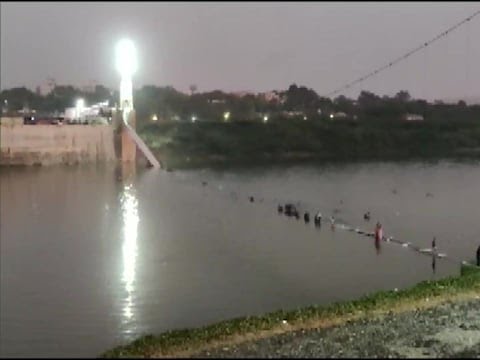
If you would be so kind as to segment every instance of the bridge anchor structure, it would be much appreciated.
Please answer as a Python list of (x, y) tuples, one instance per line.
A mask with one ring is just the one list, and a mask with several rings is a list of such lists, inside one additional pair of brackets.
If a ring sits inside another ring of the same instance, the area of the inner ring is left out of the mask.
[(161, 164), (156, 158), (145, 143), (135, 131), (136, 117), (134, 109), (122, 113), (122, 111), (117, 111), (115, 123), (120, 136), (120, 141), (117, 141), (117, 156), (122, 163), (135, 163), (136, 159), (137, 147), (145, 157), (152, 168), (161, 168)]

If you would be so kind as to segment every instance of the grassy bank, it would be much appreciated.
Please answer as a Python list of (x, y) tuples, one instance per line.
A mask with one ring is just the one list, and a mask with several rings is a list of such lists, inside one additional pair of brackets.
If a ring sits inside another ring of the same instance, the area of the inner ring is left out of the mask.
[(425, 281), (407, 289), (396, 291), (383, 291), (368, 295), (357, 300), (336, 303), (325, 306), (313, 306), (292, 311), (279, 310), (262, 316), (238, 318), (195, 329), (188, 329), (169, 331), (156, 336), (151, 335), (145, 336), (127, 345), (118, 347), (103, 354), (102, 357), (132, 357), (186, 356), (194, 351), (198, 351), (214, 346), (224, 345), (268, 336), (302, 328), (325, 327), (339, 324), (366, 316), (370, 316), (384, 312), (408, 310), (410, 308), (431, 306), (436, 303), (461, 297), (480, 296), (480, 268), (470, 265), (462, 266), (461, 275), (457, 277), (451, 277), (436, 281)]
[(268, 123), (239, 122), (225, 123), (178, 123), (151, 124), (141, 129), (140, 134), (147, 144), (168, 167), (199, 167), (227, 163), (233, 164), (314, 161), (320, 162), (329, 161), (400, 160), (415, 159), (480, 157), (480, 118), (479, 120), (437, 121), (409, 122), (392, 120), (388, 121), (296, 121), (292, 120)]

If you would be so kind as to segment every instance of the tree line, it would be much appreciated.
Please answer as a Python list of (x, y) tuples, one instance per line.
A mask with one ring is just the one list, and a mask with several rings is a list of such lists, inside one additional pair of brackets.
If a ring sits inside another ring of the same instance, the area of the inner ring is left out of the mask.
[[(346, 120), (371, 121), (397, 120), (407, 113), (420, 114), (426, 119), (441, 120), (480, 120), (480, 105), (468, 105), (463, 101), (453, 104), (447, 104), (440, 101), (430, 102), (420, 99), (413, 99), (407, 91), (403, 90), (392, 96), (382, 96), (363, 90), (355, 100), (342, 95), (332, 99), (320, 96), (312, 89), (292, 84), (286, 90), (274, 91), (272, 96), (268, 97), (263, 94), (248, 94), (240, 96), (218, 90), (206, 92), (197, 92), (196, 86), (190, 86), (191, 94), (185, 94), (170, 86), (161, 87), (148, 85), (134, 91), (134, 101), (137, 114), (137, 125), (142, 126), (151, 123), (153, 115), (160, 122), (178, 121), (189, 122), (194, 120), (212, 122), (261, 121), (267, 117), (270, 122), (282, 121), (286, 118), (317, 120), (329, 120), (331, 114), (343, 112)], [(0, 94), (3, 112), (11, 112), (26, 108), (49, 114), (62, 113), (66, 108), (75, 106), (77, 98), (84, 98), (87, 105), (100, 102), (108, 101), (111, 106), (115, 106), (119, 97), (118, 90), (113, 90), (98, 84), (92, 92), (86, 92), (72, 86), (55, 86), (49, 94), (43, 95), (24, 87), (3, 90)]]

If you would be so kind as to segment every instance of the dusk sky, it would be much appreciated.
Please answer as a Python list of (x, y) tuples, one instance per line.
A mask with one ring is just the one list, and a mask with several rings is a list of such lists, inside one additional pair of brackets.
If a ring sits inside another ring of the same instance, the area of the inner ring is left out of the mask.
[[(51, 77), (59, 84), (83, 86), (92, 81), (111, 87), (117, 86), (120, 78), (114, 69), (114, 45), (122, 36), (134, 40), (138, 50), (139, 70), (134, 78), (134, 87), (150, 84), (161, 86), (170, 85), (186, 93), (190, 84), (197, 84), (199, 92), (217, 89), (228, 91), (264, 91), (286, 88), (293, 83), (310, 87), (322, 95), (364, 75), (429, 40), (480, 9), (480, 2), (423, 3), (411, 2), (330, 3), (326, 2), (289, 3), (281, 2), (212, 3), (108, 2), (73, 3), (11, 2), (1, 4), (1, 89), (24, 85), (33, 89)], [(480, 15), (444, 38), (392, 68), (344, 93), (350, 97), (357, 97), (360, 88), (391, 96), (401, 89), (407, 89), (415, 97), (435, 99), (480, 97)]]

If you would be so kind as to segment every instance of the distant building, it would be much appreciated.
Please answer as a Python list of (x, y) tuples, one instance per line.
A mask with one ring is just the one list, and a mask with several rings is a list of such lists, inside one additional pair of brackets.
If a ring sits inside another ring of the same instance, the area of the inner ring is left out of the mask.
[(208, 102), (212, 104), (223, 104), (225, 103), (225, 99), (209, 99)]
[(241, 91), (237, 92), (234, 92), (230, 94), (233, 95), (233, 96), (241, 98), (246, 96), (249, 95), (255, 95), (252, 92), (248, 91)]
[(300, 111), (283, 111), (282, 114), (283, 115), (287, 117), (303, 117), (305, 115), (304, 112)]
[(344, 119), (348, 117), (348, 115), (346, 113), (342, 112), (338, 112), (330, 114), (330, 118), (333, 119)]
[(408, 121), (423, 121), (424, 119), (423, 115), (417, 114), (406, 114), (403, 116), (403, 120)]
[(0, 117), (0, 124), (2, 125), (9, 126), (22, 125), (24, 122), (24, 120), (22, 116), (17, 116), (14, 114), (10, 115), (12, 116), (4, 116)]

